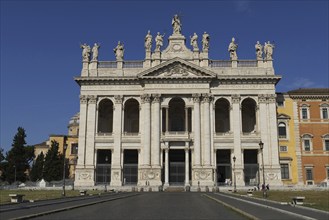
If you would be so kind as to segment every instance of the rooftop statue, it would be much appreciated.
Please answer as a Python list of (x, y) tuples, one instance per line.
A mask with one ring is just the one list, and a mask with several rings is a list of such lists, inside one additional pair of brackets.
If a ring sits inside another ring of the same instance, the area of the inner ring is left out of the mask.
[(199, 50), (197, 41), (198, 39), (198, 37), (196, 33), (194, 33), (193, 36), (190, 37), (191, 41), (190, 43), (193, 48), (194, 51), (198, 51)]
[(202, 39), (202, 48), (204, 52), (209, 50), (209, 43), (210, 37), (208, 33), (204, 32)]
[(261, 60), (263, 59), (262, 55), (263, 57), (263, 47), (260, 43), (258, 40), (255, 46), (256, 52), (256, 56), (257, 60)]
[(181, 22), (179, 17), (176, 13), (176, 16), (175, 14), (172, 20), (173, 32), (173, 34), (181, 34), (181, 25), (182, 27)]
[(79, 46), (83, 49), (82, 51), (82, 55), (83, 61), (87, 61), (88, 62), (90, 58), (90, 54), (91, 50), (90, 46), (85, 43)]
[(124, 45), (119, 41), (117, 46), (114, 48), (114, 52), (116, 57), (116, 60), (123, 60), (124, 54)]
[(273, 59), (272, 55), (273, 56), (274, 45), (270, 43), (270, 42), (269, 40), (266, 44), (266, 41), (264, 47), (264, 51), (266, 59), (267, 60), (271, 60)]
[(238, 46), (239, 45), (235, 43), (235, 39), (233, 36), (231, 43), (229, 45), (228, 50), (230, 53), (230, 59), (232, 60), (236, 60), (238, 59), (236, 51), (237, 51)]
[(145, 37), (145, 45), (144, 45), (146, 50), (149, 51), (151, 50), (152, 44), (152, 35), (150, 34), (150, 30), (148, 30), (148, 32), (146, 36)]
[(160, 51), (160, 49), (163, 45), (163, 39), (164, 35), (160, 35), (160, 32), (157, 32), (157, 35), (155, 39), (156, 43), (156, 46), (155, 51)]
[(92, 49), (93, 56), (92, 61), (97, 61), (98, 59), (98, 50), (100, 47), (100, 45), (96, 43), (95, 43)]

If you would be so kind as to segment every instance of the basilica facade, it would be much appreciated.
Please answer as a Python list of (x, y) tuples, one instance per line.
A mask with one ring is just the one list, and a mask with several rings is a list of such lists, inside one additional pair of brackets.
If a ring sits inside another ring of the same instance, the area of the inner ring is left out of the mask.
[[(83, 61), (81, 76), (74, 78), (80, 87), (80, 109), (79, 148), (75, 179), (75, 187), (86, 187), (104, 184), (114, 188), (133, 186), (137, 187), (164, 188), (174, 185), (188, 186), (193, 189), (235, 184), (239, 186), (263, 184), (263, 178), (271, 185), (281, 185), (281, 175), (278, 151), (275, 84), (282, 78), (274, 72), (272, 59), (273, 45), (269, 42), (262, 46), (259, 42), (255, 45), (256, 55), (254, 60), (238, 60), (238, 46), (233, 37), (228, 47), (229, 60), (212, 60), (208, 55), (210, 37), (205, 31), (199, 41), (196, 33), (187, 40), (182, 31), (179, 17), (175, 16), (172, 20), (173, 33), (168, 37), (168, 43), (164, 49), (163, 36), (159, 33), (153, 37), (149, 31), (145, 37), (145, 59), (141, 61), (124, 61), (124, 45), (120, 41), (114, 50), (116, 61), (98, 61), (99, 45), (95, 44), (91, 49), (87, 44), (81, 45)], [(261, 150), (259, 142), (264, 143)]]

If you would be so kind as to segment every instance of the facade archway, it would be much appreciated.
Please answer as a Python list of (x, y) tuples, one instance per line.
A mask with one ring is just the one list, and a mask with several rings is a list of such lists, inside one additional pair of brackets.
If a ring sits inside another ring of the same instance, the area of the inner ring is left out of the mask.
[(229, 132), (230, 130), (230, 105), (228, 101), (226, 99), (222, 98), (220, 99), (218, 99), (215, 103), (215, 132), (218, 133), (222, 133)]
[(242, 132), (245, 133), (250, 133), (256, 130), (256, 103), (253, 99), (249, 98), (242, 100), (241, 115), (242, 113)]
[(130, 99), (125, 102), (124, 111), (124, 132), (127, 133), (139, 133), (139, 117), (140, 113), (139, 108), (139, 104), (137, 100), (133, 99)]
[(98, 108), (98, 127), (97, 132), (100, 133), (112, 133), (113, 131), (113, 103), (111, 100), (107, 99), (102, 99), (104, 100), (100, 101)]

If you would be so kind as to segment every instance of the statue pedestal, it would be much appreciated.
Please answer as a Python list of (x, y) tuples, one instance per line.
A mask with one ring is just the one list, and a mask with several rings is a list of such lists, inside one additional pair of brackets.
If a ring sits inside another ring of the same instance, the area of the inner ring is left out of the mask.
[(238, 66), (238, 62), (235, 58), (234, 61), (232, 58), (231, 62), (232, 60), (232, 68), (237, 68)]
[(89, 66), (89, 76), (97, 76), (98, 74), (97, 68), (98, 64), (98, 63), (95, 59), (93, 62), (92, 60)]
[(89, 62), (87, 61), (83, 61), (82, 65), (83, 63), (83, 65), (81, 73), (81, 76), (88, 76), (89, 72)]

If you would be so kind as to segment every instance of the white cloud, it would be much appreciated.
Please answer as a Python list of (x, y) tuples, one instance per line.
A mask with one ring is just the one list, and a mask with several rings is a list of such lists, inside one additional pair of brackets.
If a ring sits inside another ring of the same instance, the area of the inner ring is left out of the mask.
[(250, 1), (248, 0), (244, 1), (236, 1), (234, 2), (235, 6), (235, 9), (239, 12), (250, 12), (251, 8), (250, 10)]
[(296, 88), (310, 88), (315, 86), (316, 84), (316, 83), (307, 78), (302, 78), (302, 77), (300, 78), (295, 78), (292, 84), (293, 87)]

